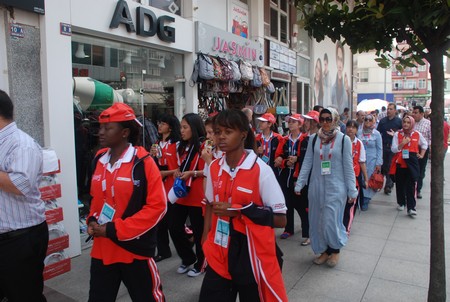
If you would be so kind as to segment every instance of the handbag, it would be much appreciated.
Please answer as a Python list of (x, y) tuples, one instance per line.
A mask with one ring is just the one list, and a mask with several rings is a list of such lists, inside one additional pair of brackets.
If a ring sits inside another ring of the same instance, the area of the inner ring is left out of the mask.
[(198, 77), (204, 80), (210, 80), (214, 79), (214, 74), (213, 65), (212, 61), (210, 57), (199, 52), (198, 57)]
[(381, 190), (383, 188), (384, 180), (384, 176), (379, 172), (381, 171), (375, 171), (371, 176), (368, 183), (368, 187), (377, 192)]
[(223, 75), (222, 66), (217, 58), (210, 56), (211, 61), (212, 61), (214, 77), (214, 80), (222, 81), (223, 79)]
[(187, 196), (188, 193), (185, 181), (178, 177), (174, 180), (173, 191), (178, 198), (181, 198)]
[(262, 85), (262, 80), (259, 68), (257, 66), (253, 66), (252, 68), (253, 74), (253, 78), (251, 82), (251, 85), (254, 87), (261, 87)]
[(241, 73), (241, 80), (245, 81), (249, 81), (253, 80), (253, 72), (251, 64), (242, 60), (241, 60), (239, 65)]
[(270, 99), (270, 94), (268, 94), (269, 96), (268, 100), (267, 98), (268, 107), (267, 112), (272, 114), (275, 115), (276, 113), (276, 107), (278, 99), (278, 90), (274, 90), (274, 94), (272, 99)]
[(285, 101), (286, 95), (286, 91), (284, 87), (280, 88), (280, 94), (278, 103), (276, 107), (276, 114), (279, 115), (285, 115), (289, 114), (289, 106), (285, 105), (286, 99)]
[(262, 82), (262, 85), (265, 87), (270, 86), (268, 85), (272, 82), (270, 82), (270, 79), (265, 68), (261, 67), (262, 68), (259, 68), (260, 73)]
[[(253, 108), (253, 112), (256, 114), (261, 115), (265, 113), (266, 113), (268, 106), (267, 108), (267, 103), (264, 96), (259, 93), (258, 101), (256, 103)], [(257, 99), (256, 95), (255, 94), (255, 99)]]

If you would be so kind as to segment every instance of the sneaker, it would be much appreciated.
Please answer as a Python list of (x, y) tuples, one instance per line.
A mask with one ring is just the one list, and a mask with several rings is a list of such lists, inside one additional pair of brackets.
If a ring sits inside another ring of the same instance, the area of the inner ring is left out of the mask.
[(182, 266), (181, 264), (177, 270), (177, 273), (182, 274), (183, 274), (189, 271), (190, 270), (190, 266), (192, 265), (186, 265), (182, 264)]
[(398, 205), (397, 208), (398, 211), (403, 211), (405, 208), (405, 206), (403, 205)]
[(417, 198), (420, 199), (422, 199), (422, 196), (420, 192), (417, 193)]
[(361, 211), (367, 211), (368, 209), (368, 204), (363, 204), (361, 207)]
[(196, 277), (200, 275), (201, 274), (203, 273), (195, 268), (193, 268), (189, 270), (187, 274), (190, 277)]
[(286, 239), (290, 237), (291, 235), (292, 237), (292, 234), (288, 232), (284, 232), (280, 235), (280, 239)]
[(390, 195), (391, 191), (392, 191), (391, 188), (387, 187), (384, 188), (384, 192), (386, 195)]
[(417, 215), (417, 213), (415, 209), (411, 209), (409, 210), (408, 211), (408, 215), (412, 217)]

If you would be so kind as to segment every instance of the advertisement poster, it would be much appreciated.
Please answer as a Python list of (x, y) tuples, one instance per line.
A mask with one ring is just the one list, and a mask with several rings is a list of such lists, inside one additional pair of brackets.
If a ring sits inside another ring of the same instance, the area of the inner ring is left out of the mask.
[(244, 38), (248, 38), (248, 24), (249, 20), (248, 11), (248, 6), (242, 2), (234, 1), (231, 4), (231, 29), (233, 34), (240, 36)]
[(352, 97), (351, 88), (352, 79), (351, 76), (352, 55), (350, 49), (347, 45), (343, 46), (339, 41), (334, 44), (328, 37), (320, 43), (315, 43), (313, 69), (313, 80), (311, 84), (312, 92), (312, 100), (314, 105), (321, 105), (325, 107), (332, 106), (336, 108), (341, 115), (345, 108), (351, 108)]

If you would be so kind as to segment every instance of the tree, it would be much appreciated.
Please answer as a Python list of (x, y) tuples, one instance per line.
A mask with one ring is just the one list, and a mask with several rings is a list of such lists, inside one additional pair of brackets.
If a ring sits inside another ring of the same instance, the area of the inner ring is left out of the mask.
[[(376, 50), (379, 57), (376, 60), (380, 66), (386, 68), (393, 62), (400, 71), (404, 67), (413, 67), (417, 64), (424, 65), (424, 59), (429, 62), (432, 85), (431, 119), (432, 123), (431, 164), (431, 181), (430, 219), (431, 227), (430, 278), (428, 296), (428, 301), (446, 301), (446, 295), (444, 227), (443, 194), (443, 149), (444, 79), (443, 56), (450, 57), (450, 0), (336, 0), (296, 0), (296, 6), (303, 16), (300, 26), (307, 30), (308, 34), (320, 42), (327, 36), (334, 42), (338, 40), (348, 45), (353, 53)], [(401, 56), (395, 57), (390, 53), (394, 46), (392, 41), (405, 42), (410, 46), (401, 50)]]

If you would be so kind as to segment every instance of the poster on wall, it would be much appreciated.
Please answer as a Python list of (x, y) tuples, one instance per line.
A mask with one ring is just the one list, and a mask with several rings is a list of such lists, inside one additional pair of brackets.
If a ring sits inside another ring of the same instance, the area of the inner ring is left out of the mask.
[(314, 105), (321, 105), (325, 107), (332, 106), (336, 108), (341, 115), (345, 108), (351, 108), (352, 95), (351, 90), (351, 63), (352, 57), (350, 49), (347, 45), (343, 46), (338, 40), (335, 44), (330, 39), (326, 38), (325, 40), (319, 43), (315, 43), (314, 50), (313, 80), (311, 85), (312, 91), (312, 101)]
[(248, 11), (248, 6), (240, 1), (232, 1), (230, 9), (231, 10), (230, 14), (231, 20), (231, 30), (233, 34), (240, 36), (244, 38), (248, 38), (248, 24), (249, 20)]

